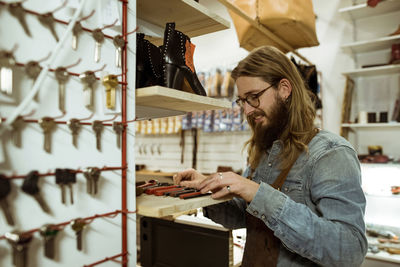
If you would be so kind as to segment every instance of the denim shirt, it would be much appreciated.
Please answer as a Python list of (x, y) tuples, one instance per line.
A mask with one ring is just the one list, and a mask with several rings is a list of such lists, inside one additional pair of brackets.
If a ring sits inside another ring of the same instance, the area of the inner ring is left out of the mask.
[[(252, 201), (248, 205), (242, 198), (234, 198), (230, 201), (204, 208), (206, 216), (230, 229), (245, 228), (245, 211), (249, 213), (263, 221), (281, 241), (281, 245), (277, 266), (287, 267), (296, 266), (361, 266), (368, 248), (365, 233), (364, 215), (366, 202), (361, 186), (361, 176), (360, 167), (356, 152), (348, 142), (343, 138), (327, 131), (322, 130), (309, 142), (309, 152), (303, 152), (292, 167), (280, 191), (276, 190), (270, 186), (280, 173), (278, 166), (278, 156), (282, 145), (281, 141), (275, 141), (272, 147), (260, 162), (252, 177), (253, 181), (259, 183), (260, 187)], [(247, 168), (245, 175), (250, 172)]]

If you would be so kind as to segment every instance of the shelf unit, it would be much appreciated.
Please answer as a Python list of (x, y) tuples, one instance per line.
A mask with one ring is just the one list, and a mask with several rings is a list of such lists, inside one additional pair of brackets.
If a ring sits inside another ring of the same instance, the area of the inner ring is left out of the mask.
[(351, 51), (354, 53), (359, 53), (368, 52), (376, 50), (389, 49), (392, 44), (400, 42), (400, 34), (398, 35), (390, 36), (378, 38), (378, 39), (363, 41), (349, 43), (341, 46), (342, 49), (346, 50), (346, 49)]
[(373, 8), (368, 6), (367, 3), (364, 3), (352, 6), (339, 9), (339, 13), (346, 14), (348, 14), (352, 19), (356, 19), (365, 18), (371, 16), (373, 16), (385, 14), (400, 9), (400, 1), (396, 0), (384, 0), (386, 1), (381, 1), (377, 6)]
[[(137, 18), (160, 28), (164, 28), (167, 22), (176, 22), (176, 29), (191, 37), (202, 35), (230, 28), (230, 23), (212, 12), (202, 5), (192, 0), (172, 0), (168, 1), (152, 0), (137, 0)], [(135, 90), (136, 116), (137, 120), (142, 120), (182, 115), (192, 111), (199, 111), (223, 109), (229, 109), (233, 106), (229, 100), (211, 98), (160, 86), (151, 86), (153, 87), (140, 88)], [(140, 215), (154, 217), (163, 217), (210, 205), (229, 200), (214, 200), (209, 196), (205, 196), (192, 199), (184, 200), (168, 197), (158, 197), (144, 194), (136, 198), (137, 212)], [(155, 44), (159, 44), (163, 41), (150, 36), (149, 40)]]
[(388, 65), (375, 67), (363, 68), (356, 69), (352, 71), (344, 72), (341, 74), (350, 76), (351, 78), (364, 77), (369, 77), (381, 75), (394, 74), (400, 74), (400, 64), (396, 64), (398, 65)]
[(395, 123), (390, 122), (392, 123), (368, 123), (364, 124), (358, 123), (344, 123), (343, 122), (342, 127), (357, 128), (385, 128), (400, 127), (400, 123)]

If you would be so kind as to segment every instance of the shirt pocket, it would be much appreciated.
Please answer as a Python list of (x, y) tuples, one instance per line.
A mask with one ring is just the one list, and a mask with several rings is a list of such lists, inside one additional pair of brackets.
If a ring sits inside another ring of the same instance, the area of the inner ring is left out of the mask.
[(288, 196), (293, 200), (296, 202), (304, 204), (303, 183), (302, 179), (299, 177), (294, 177), (294, 178), (286, 180), (281, 189), (282, 192)]

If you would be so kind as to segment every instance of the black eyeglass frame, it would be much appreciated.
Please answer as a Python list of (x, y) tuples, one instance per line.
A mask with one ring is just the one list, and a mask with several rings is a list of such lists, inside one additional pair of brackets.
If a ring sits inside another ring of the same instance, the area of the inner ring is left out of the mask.
[[(237, 105), (243, 108), (244, 104), (244, 102), (246, 102), (251, 106), (255, 108), (258, 108), (260, 104), (260, 100), (259, 99), (263, 93), (267, 91), (269, 89), (274, 86), (273, 84), (268, 87), (264, 89), (259, 92), (254, 94), (250, 94), (243, 98), (238, 97), (237, 101), (236, 99), (235, 101)], [(250, 96), (252, 100), (248, 100)], [(253, 101), (253, 104), (250, 102)], [(255, 101), (257, 102), (254, 102)]]

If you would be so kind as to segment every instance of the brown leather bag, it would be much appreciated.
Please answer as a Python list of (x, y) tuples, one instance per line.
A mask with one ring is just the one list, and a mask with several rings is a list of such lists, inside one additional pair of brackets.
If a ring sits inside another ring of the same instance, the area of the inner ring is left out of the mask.
[[(315, 15), (313, 9), (312, 0), (230, 0), (230, 2), (239, 8), (250, 17), (265, 26), (273, 33), (282, 39), (295, 49), (305, 47), (317, 46), (319, 43), (316, 35), (315, 22)], [(240, 45), (242, 47), (249, 51), (257, 47), (264, 45), (271, 45), (276, 47), (285, 53), (289, 51), (272, 40), (244, 19), (232, 11), (229, 11), (235, 27)]]

